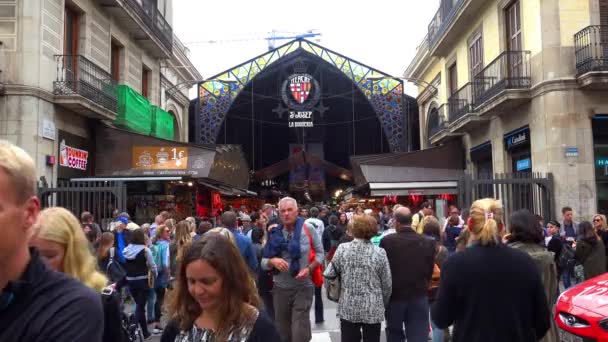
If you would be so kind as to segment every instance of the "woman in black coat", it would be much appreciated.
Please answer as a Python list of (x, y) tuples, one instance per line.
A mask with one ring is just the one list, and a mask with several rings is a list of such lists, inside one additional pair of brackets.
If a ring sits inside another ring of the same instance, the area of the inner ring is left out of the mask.
[(443, 330), (454, 324), (453, 342), (512, 342), (535, 342), (544, 337), (550, 326), (550, 314), (545, 293), (539, 272), (533, 260), (527, 254), (500, 244), (499, 237), (503, 229), (501, 203), (493, 199), (483, 199), (474, 202), (471, 208), (468, 228), (471, 234), (467, 249), (450, 257), (443, 265), (437, 298), (432, 308), (431, 317), (436, 326)]

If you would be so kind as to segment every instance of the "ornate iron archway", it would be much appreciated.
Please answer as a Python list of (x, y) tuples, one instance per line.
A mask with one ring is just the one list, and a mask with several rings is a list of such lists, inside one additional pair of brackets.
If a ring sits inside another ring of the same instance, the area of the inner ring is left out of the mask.
[(403, 81), (304, 39), (297, 39), (230, 69), (198, 84), (198, 89), (200, 109), (196, 116), (196, 127), (195, 138), (197, 143), (208, 144), (215, 144), (221, 127), (232, 104), (242, 90), (261, 72), (284, 57), (298, 50), (302, 50), (332, 65), (339, 70), (358, 87), (370, 103), (382, 125), (383, 131), (392, 152), (406, 151), (405, 121), (403, 110)]

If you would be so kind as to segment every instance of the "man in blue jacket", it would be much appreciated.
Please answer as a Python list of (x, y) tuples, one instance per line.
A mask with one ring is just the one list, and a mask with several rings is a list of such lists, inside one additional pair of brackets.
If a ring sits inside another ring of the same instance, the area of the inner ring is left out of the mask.
[(233, 233), (237, 245), (246, 263), (249, 267), (252, 273), (256, 274), (258, 268), (258, 264), (253, 247), (252, 241), (246, 236), (239, 232), (237, 228), (237, 216), (235, 212), (231, 211), (227, 211), (222, 214), (221, 219), (222, 225)]

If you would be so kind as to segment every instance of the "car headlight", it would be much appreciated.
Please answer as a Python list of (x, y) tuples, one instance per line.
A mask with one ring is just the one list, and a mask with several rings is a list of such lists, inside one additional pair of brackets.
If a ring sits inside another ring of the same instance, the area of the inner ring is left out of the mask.
[[(567, 313), (561, 312), (560, 311), (559, 315), (561, 322), (570, 327), (577, 328), (591, 327), (590, 326), (590, 324), (586, 321), (585, 320), (573, 315)], [(607, 325), (605, 326), (608, 328), (608, 320), (606, 320)], [(605, 329), (606, 330), (608, 331), (608, 329)]]
[(606, 318), (602, 320), (597, 324), (605, 331), (608, 331), (608, 318)]

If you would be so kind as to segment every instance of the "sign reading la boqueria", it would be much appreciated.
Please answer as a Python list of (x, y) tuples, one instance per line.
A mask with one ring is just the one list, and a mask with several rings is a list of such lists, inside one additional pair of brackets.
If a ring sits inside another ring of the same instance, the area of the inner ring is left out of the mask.
[(86, 171), (87, 167), (89, 152), (85, 150), (73, 147), (66, 145), (65, 140), (61, 140), (60, 145), (59, 161), (59, 165), (64, 167)]
[(188, 148), (181, 146), (166, 146), (162, 147), (156, 146), (132, 146), (132, 168), (138, 170), (178, 170), (187, 168), (188, 160)]
[(309, 111), (297, 112), (291, 111), (289, 115), (289, 128), (307, 128), (314, 127), (313, 120), (313, 112)]

